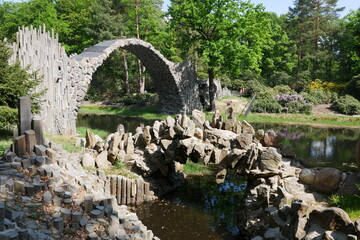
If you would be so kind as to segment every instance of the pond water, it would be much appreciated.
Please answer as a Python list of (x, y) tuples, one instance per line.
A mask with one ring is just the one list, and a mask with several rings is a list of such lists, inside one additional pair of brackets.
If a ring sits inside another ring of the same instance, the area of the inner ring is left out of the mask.
[(229, 174), (225, 182), (221, 184), (216, 184), (214, 176), (189, 176), (183, 186), (175, 192), (167, 195), (163, 200), (144, 205), (135, 209), (139, 219), (161, 239), (184, 240), (192, 239), (203, 240), (229, 240), (238, 239), (239, 231), (236, 220), (236, 214), (238, 211), (239, 203), (243, 195), (243, 191), (246, 186), (246, 182), (243, 178)]

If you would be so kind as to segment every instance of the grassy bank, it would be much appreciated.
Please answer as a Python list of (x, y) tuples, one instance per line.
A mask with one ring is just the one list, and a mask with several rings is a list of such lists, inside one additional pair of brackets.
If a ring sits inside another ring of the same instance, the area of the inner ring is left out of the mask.
[(119, 115), (128, 116), (139, 117), (149, 119), (162, 119), (166, 118), (167, 115), (157, 113), (157, 109), (156, 106), (152, 106), (134, 107), (118, 107), (114, 106), (110, 107), (102, 106), (85, 106), (81, 108), (80, 107), (79, 113), (82, 114), (106, 114)]
[(329, 199), (329, 204), (332, 206), (339, 207), (341, 208), (348, 213), (349, 217), (354, 221), (360, 216), (360, 196), (356, 195), (348, 194), (350, 195), (343, 195), (333, 194)]
[[(250, 122), (282, 123), (299, 124), (309, 124), (321, 126), (349, 127), (356, 127), (360, 128), (360, 117), (343, 116), (339, 115), (319, 114), (279, 114), (250, 113), (247, 117), (246, 120)], [(156, 113), (156, 107), (144, 107), (140, 108), (120, 107), (82, 107), (80, 110), (80, 114), (105, 114), (118, 115), (139, 117), (149, 119), (164, 119), (169, 115)], [(206, 119), (211, 121), (213, 114), (211, 113), (206, 113)], [(239, 120), (244, 120), (244, 115), (238, 115)], [(223, 117), (225, 117), (225, 113), (223, 113)]]

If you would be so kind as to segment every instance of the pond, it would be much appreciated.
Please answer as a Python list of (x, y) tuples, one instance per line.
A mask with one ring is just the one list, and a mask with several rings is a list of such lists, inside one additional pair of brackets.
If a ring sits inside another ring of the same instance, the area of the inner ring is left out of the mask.
[(357, 171), (357, 167), (355, 158), (355, 154), (357, 141), (360, 141), (360, 129), (324, 127), (316, 127), (308, 125), (293, 125), (253, 123), (254, 129), (262, 129), (266, 130), (271, 128), (277, 133), (280, 138), (280, 143), (285, 146), (289, 146), (292, 152), (296, 154), (297, 157), (303, 159), (306, 164), (310, 167), (332, 167), (340, 169), (344, 171)]
[(166, 196), (163, 200), (144, 205), (135, 209), (139, 219), (161, 239), (183, 240), (187, 239), (210, 240), (229, 240), (238, 239), (239, 231), (237, 227), (236, 215), (238, 211), (239, 203), (241, 201), (246, 183), (244, 179), (229, 173), (224, 183), (220, 184), (216, 184), (214, 176), (189, 176), (183, 186), (175, 192)]
[[(360, 137), (360, 129), (342, 128), (318, 127), (307, 125), (297, 125), (291, 124), (287, 125), (281, 124), (251, 123), (255, 129), (264, 129), (265, 131), (272, 128), (277, 132), (280, 137), (280, 143), (286, 146), (290, 147), (291, 151), (295, 153), (297, 157), (303, 159), (309, 167), (334, 167), (346, 171), (356, 170), (355, 154), (356, 144)], [(140, 124), (145, 125), (152, 125), (154, 120), (130, 117), (124, 117), (112, 115), (79, 115), (77, 122), (77, 127), (85, 127), (104, 130), (109, 132), (115, 132), (117, 125), (121, 123), (124, 125), (126, 130), (133, 132)]]

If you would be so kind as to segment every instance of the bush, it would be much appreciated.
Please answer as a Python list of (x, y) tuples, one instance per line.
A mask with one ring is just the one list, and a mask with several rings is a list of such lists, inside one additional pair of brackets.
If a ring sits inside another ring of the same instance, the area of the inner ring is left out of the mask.
[(347, 84), (344, 89), (345, 94), (347, 94), (351, 95), (356, 98), (356, 99), (360, 101), (360, 74), (358, 75), (353, 77), (351, 81), (347, 83)]
[(156, 101), (157, 96), (158, 95), (149, 93), (146, 93), (142, 94), (133, 94), (124, 96), (118, 99), (117, 98), (117, 102), (122, 102), (126, 105), (140, 104), (144, 104), (149, 102), (153, 102)]
[(267, 113), (278, 113), (282, 112), (282, 107), (276, 99), (258, 99), (260, 100), (256, 100), (252, 108), (251, 109), (252, 112)]
[(339, 98), (339, 99), (333, 102), (332, 107), (335, 110), (341, 113), (348, 115), (355, 115), (360, 114), (360, 102), (356, 99), (353, 97), (349, 95), (346, 95)]
[(310, 114), (312, 110), (312, 105), (306, 103), (302, 101), (292, 101), (294, 102), (290, 102), (286, 103), (283, 109), (286, 110), (287, 113), (301, 113)]
[(298, 94), (281, 94), (276, 96), (276, 98), (281, 106), (282, 106), (284, 111), (287, 113), (303, 113), (310, 114), (312, 109), (312, 106), (305, 101), (303, 96)]
[(0, 106), (0, 128), (8, 128), (16, 124), (17, 122), (17, 109), (13, 109), (9, 107), (5, 106)]
[(306, 93), (307, 92), (302, 93), (302, 94), (307, 102), (310, 102), (316, 105), (321, 104), (325, 104), (330, 103), (336, 100), (337, 100), (338, 96), (336, 92), (327, 91), (327, 90), (316, 89)]
[(280, 85), (276, 86), (273, 88), (277, 95), (278, 94), (296, 94), (296, 92), (289, 87), (291, 86), (285, 85)]

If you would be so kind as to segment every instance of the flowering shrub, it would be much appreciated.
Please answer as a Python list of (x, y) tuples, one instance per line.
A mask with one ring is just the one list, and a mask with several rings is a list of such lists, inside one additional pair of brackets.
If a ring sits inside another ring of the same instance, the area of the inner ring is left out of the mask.
[(309, 92), (310, 92), (314, 90), (318, 90), (334, 92), (340, 92), (345, 86), (345, 84), (341, 83), (342, 84), (332, 83), (334, 82), (321, 81), (320, 79), (316, 79), (315, 81), (310, 82), (309, 86), (308, 87)]

